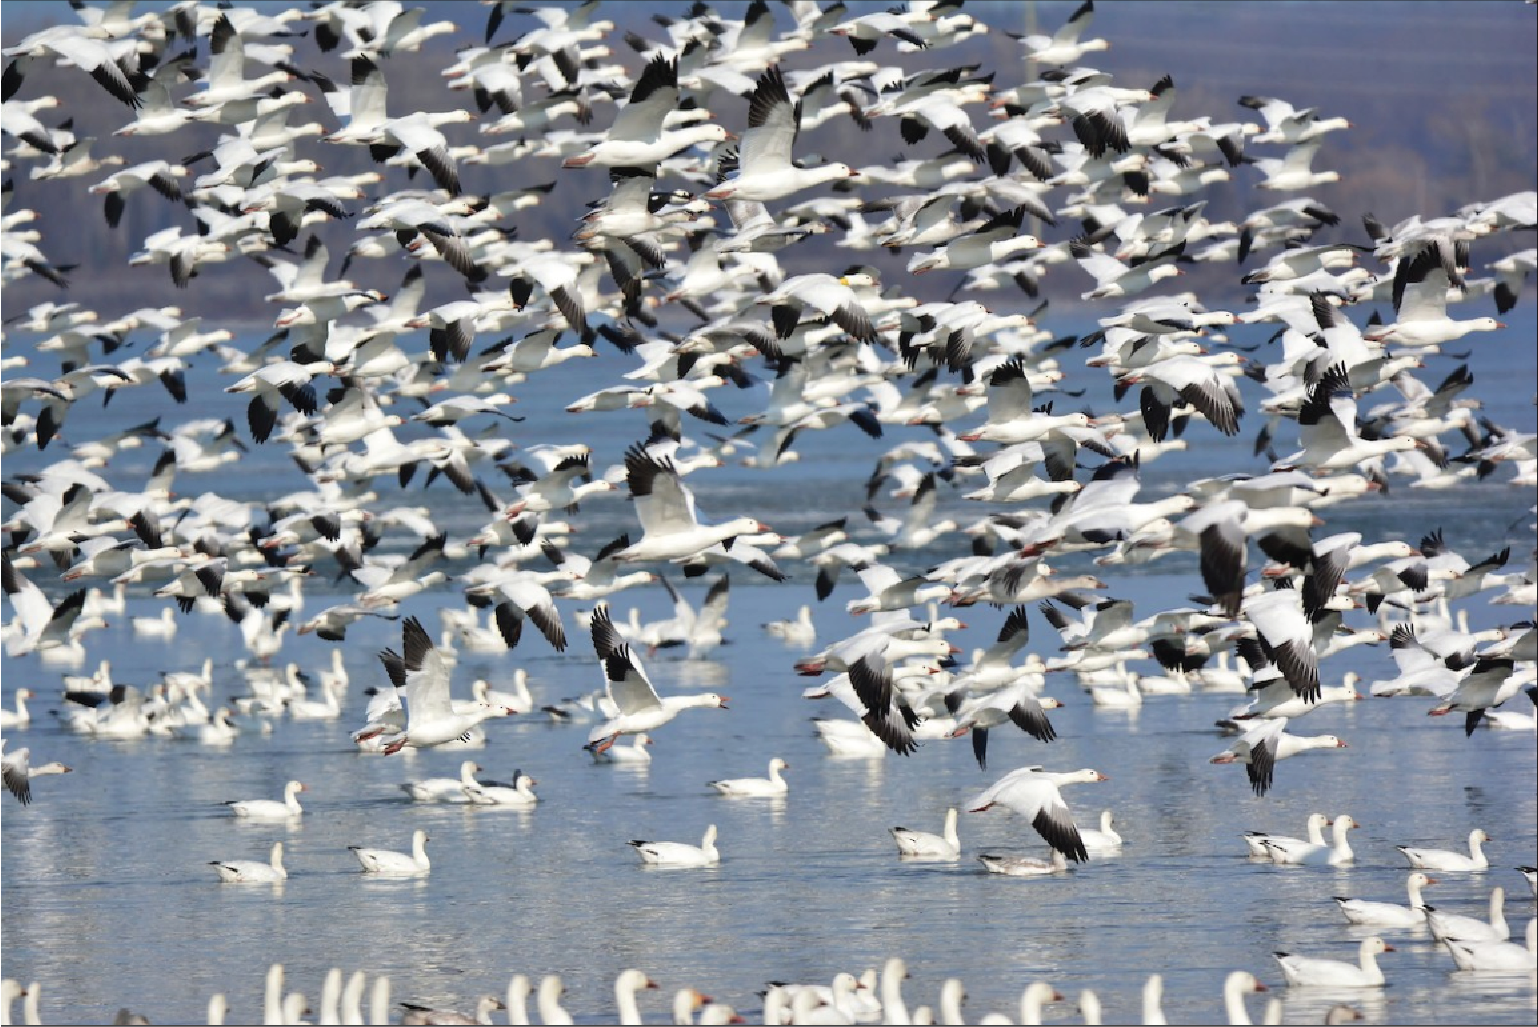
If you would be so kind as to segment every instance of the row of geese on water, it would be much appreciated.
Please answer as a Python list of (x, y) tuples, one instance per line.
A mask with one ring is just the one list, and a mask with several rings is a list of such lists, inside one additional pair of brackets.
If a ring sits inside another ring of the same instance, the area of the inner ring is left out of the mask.
[[(535, 984), (525, 974), (512, 975), (504, 996), (489, 994), (478, 997), (473, 1014), (410, 1000), (399, 1002), (400, 1019), (393, 1019), (391, 977), (376, 974), (371, 985), (363, 970), (349, 975), (333, 967), (323, 981), (318, 1010), (312, 1010), (302, 992), (287, 990), (283, 964), (272, 963), (265, 977), (262, 1022), (269, 1024), (492, 1024), (505, 1010), (506, 1024), (604, 1022), (589, 1014), (576, 1021), (563, 1001), (566, 990), (560, 974), (547, 974)], [(942, 982), (935, 1005), (911, 1005), (904, 995), (908, 971), (902, 958), (892, 957), (859, 975), (841, 971), (827, 984), (770, 983), (754, 1000), (761, 1001), (761, 1024), (965, 1024), (965, 982), (953, 977)], [(1042, 1024), (1045, 1010), (1067, 1002), (1086, 1024), (1106, 1023), (1097, 993), (1084, 988), (1072, 1000), (1043, 980), (1025, 985), (1014, 1016), (991, 1012), (973, 1022), (981, 1024)], [(732, 1006), (688, 985), (673, 990), (668, 1023), (679, 1024), (730, 1024), (750, 1022)], [(616, 1023), (630, 1025), (645, 1024), (640, 995), (662, 987), (642, 970), (628, 968), (617, 975), (612, 988)], [(1270, 990), (1256, 976), (1243, 970), (1228, 973), (1221, 993), (1226, 1024), (1251, 1025), (1247, 996)], [(1128, 1015), (1108, 1022), (1165, 1025), (1163, 976), (1153, 973), (1143, 986), (1140, 1019)], [(24, 1001), (24, 1024), (39, 1024), (40, 985), (4, 980), (1, 1010), (6, 1024), (14, 1001)], [(1339, 1024), (1363, 1020), (1363, 1012), (1343, 1001), (1328, 1008), (1322, 1023)], [(1476, 958), (1494, 959), (1505, 948), (1531, 953), (1535, 941), (1530, 927), (1527, 948), (1501, 943), (1468, 946)], [(206, 1023), (219, 1026), (234, 1009), (222, 992), (208, 999)], [(1261, 1024), (1282, 1024), (1283, 1000), (1272, 996), (1266, 1004)], [(1309, 960), (1278, 954), (1291, 982)], [(153, 1021), (124, 1007), (112, 1022), (119, 1024), (147, 1024)], [(1374, 952), (1393, 951), (1375, 936), (1362, 942), (1364, 965)], [(530, 1020), (529, 1001), (533, 998), (537, 1020)]]

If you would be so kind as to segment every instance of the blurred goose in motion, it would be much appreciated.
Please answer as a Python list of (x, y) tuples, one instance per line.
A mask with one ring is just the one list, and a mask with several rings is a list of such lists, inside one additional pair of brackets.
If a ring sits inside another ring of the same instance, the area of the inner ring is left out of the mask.
[(0, 776), (6, 789), (24, 805), (30, 804), (32, 800), (30, 783), (32, 778), (71, 772), (73, 768), (56, 761), (34, 767), (30, 765), (30, 749), (24, 747), (11, 752), (3, 752), (4, 739), (0, 739)]

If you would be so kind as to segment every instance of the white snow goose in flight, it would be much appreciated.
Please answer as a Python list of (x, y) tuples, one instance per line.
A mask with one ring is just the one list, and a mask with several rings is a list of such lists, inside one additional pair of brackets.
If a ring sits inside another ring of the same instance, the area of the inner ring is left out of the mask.
[(848, 19), (828, 29), (829, 33), (847, 38), (856, 54), (862, 56), (876, 48), (880, 41), (888, 36), (907, 43), (916, 48), (924, 48), (928, 45), (916, 28), (916, 23), (921, 20), (933, 20), (933, 14), (926, 11), (880, 11)]
[(703, 523), (698, 519), (692, 492), (684, 485), (672, 461), (652, 456), (642, 445), (634, 444), (626, 450), (625, 462), (626, 478), (643, 531), (641, 539), (615, 554), (618, 561), (663, 560), (684, 560), (738, 535), (763, 533), (771, 530), (753, 518), (744, 516), (719, 524)]
[(1278, 588), (1271, 591), (1245, 597), (1240, 608), (1244, 616), (1254, 625), (1266, 655), (1281, 671), (1298, 695), (1310, 702), (1318, 701), (1321, 691), (1317, 654), (1313, 647), (1313, 630), (1304, 612), (1300, 594), (1293, 588)]
[(1036, 237), (1021, 231), (1027, 208), (1023, 205), (997, 215), (971, 232), (954, 239), (944, 246), (927, 254), (916, 255), (907, 269), (916, 275), (936, 269), (970, 270), (990, 264), (1003, 263), (1020, 251), (1039, 248), (1040, 242)]
[(1257, 796), (1265, 795), (1273, 783), (1275, 762), (1314, 748), (1348, 748), (1344, 741), (1333, 735), (1301, 736), (1286, 733), (1287, 718), (1271, 718), (1250, 729), (1227, 750), (1211, 758), (1213, 764), (1244, 763), (1252, 788)]
[(1147, 430), (1155, 442), (1165, 441), (1173, 407), (1188, 405), (1196, 409), (1224, 435), (1238, 435), (1240, 418), (1244, 412), (1243, 402), (1232, 377), (1220, 368), (1227, 366), (1236, 366), (1240, 359), (1238, 353), (1224, 352), (1209, 359), (1188, 355), (1179, 355), (1151, 363), (1121, 376), (1117, 381), (1118, 392), (1141, 382), (1140, 405)]
[(741, 142), (736, 173), (728, 175), (704, 195), (710, 199), (733, 199), (765, 202), (780, 199), (816, 185), (854, 177), (860, 173), (845, 164), (836, 162), (809, 168), (799, 167), (792, 162), (792, 148), (799, 130), (799, 107), (792, 104), (780, 68), (775, 64), (761, 74), (750, 100), (749, 124)]
[(587, 748), (596, 754), (606, 752), (621, 735), (650, 732), (675, 718), (684, 709), (695, 707), (727, 708), (727, 697), (712, 692), (662, 697), (656, 691), (630, 646), (623, 642), (610, 617), (606, 603), (600, 603), (594, 610), (590, 625), (595, 653), (604, 669), (608, 696), (618, 709), (618, 713), (590, 731)]
[(644, 167), (654, 165), (695, 144), (726, 141), (730, 134), (719, 124), (706, 120), (670, 129), (665, 124), (667, 117), (677, 106), (679, 98), (677, 61), (658, 54), (646, 65), (631, 92), (629, 101), (620, 111), (604, 138), (584, 152), (563, 159), (563, 167), (578, 168), (593, 165), (617, 167)]
[(833, 322), (858, 341), (873, 342), (877, 336), (870, 317), (863, 307), (852, 286), (870, 287), (876, 284), (874, 276), (859, 270), (839, 276), (823, 273), (811, 273), (788, 278), (775, 290), (756, 302), (771, 306), (771, 319), (779, 339), (789, 338), (796, 328), (801, 312), (808, 309)]
[[(378, 654), (396, 690), (403, 698), (407, 716), (406, 727), (387, 742), (382, 751), (388, 756), (404, 747), (423, 748), (461, 739), (487, 719), (511, 715), (514, 711), (506, 707), (482, 702), (471, 702), (457, 713), (449, 691), (449, 669), (419, 620), (411, 616), (403, 624), (403, 655), (387, 649)], [(380, 727), (356, 738), (362, 741), (385, 730)]]
[[(462, 579), (470, 583), (466, 590), (467, 602), (476, 607), (492, 606), (496, 626), (508, 648), (515, 648), (521, 638), (524, 618), (531, 620), (556, 651), (564, 651), (567, 643), (561, 615), (545, 582), (569, 580), (570, 574), (561, 568), (550, 572), (498, 568), (485, 564)], [(560, 556), (555, 547), (546, 542), (547, 555), (554, 561)]]
[(252, 395), (248, 410), (248, 422), (253, 439), (259, 443), (266, 442), (277, 422), (280, 401), (286, 401), (302, 414), (314, 415), (319, 407), (312, 380), (318, 374), (330, 374), (336, 366), (326, 360), (303, 364), (285, 360), (266, 365), (242, 378), (224, 390), (230, 393), (246, 393)]
[(1084, 300), (1128, 296), (1144, 291), (1157, 281), (1183, 273), (1173, 262), (1173, 257), (1162, 255), (1146, 259), (1133, 267), (1110, 254), (1095, 249), (1077, 239), (1069, 242), (1069, 253), (1083, 270), (1096, 280), (1096, 287), (1082, 294)]
[(1054, 34), (1010, 35), (1020, 42), (1028, 59), (1042, 64), (1063, 65), (1076, 65), (1085, 52), (1108, 50), (1111, 42), (1103, 38), (1080, 39), (1094, 20), (1094, 0), (1085, 0)]
[(84, 70), (115, 98), (136, 109), (140, 102), (128, 77), (117, 63), (107, 42), (90, 36), (85, 25), (54, 25), (28, 36), (19, 43), (0, 52), (4, 56), (12, 59), (5, 69), (5, 94), (10, 97), (18, 89), (32, 60), (50, 54), (67, 64)]
[(370, 151), (376, 160), (388, 160), (403, 152), (411, 155), (415, 161), (428, 170), (437, 185), (456, 198), (461, 192), (459, 175), (446, 139), (438, 129), (438, 124), (471, 121), (474, 117), (469, 111), (457, 110), (438, 114), (418, 111), (405, 116), (384, 121), (378, 128), (387, 141), (370, 144)]
[(968, 697), (956, 691), (947, 696), (946, 704), (955, 716), (956, 726), (951, 733), (952, 738), (971, 732), (974, 755), (981, 770), (986, 768), (986, 748), (990, 728), (1008, 721), (1040, 741), (1050, 742), (1057, 736), (1044, 711), (1059, 708), (1064, 704), (1053, 698), (1034, 694), (1030, 677), (1026, 675), (1012, 685)]
[(1264, 133), (1255, 134), (1251, 141), (1257, 143), (1303, 143), (1334, 130), (1351, 127), (1350, 121), (1342, 117), (1320, 118), (1316, 108), (1297, 108), (1287, 101), (1275, 98), (1244, 94), (1237, 102), (1242, 106), (1258, 112), (1266, 122), (1267, 127)]
[(30, 785), (31, 778), (71, 772), (73, 768), (56, 761), (34, 767), (30, 765), (30, 749), (24, 747), (8, 753), (0, 753), (3, 768), (0, 772), (5, 788), (25, 806), (32, 801)]
[(1365, 339), (1379, 343), (1393, 342), (1405, 347), (1433, 350), (1442, 343), (1455, 341), (1473, 331), (1492, 331), (1506, 328), (1503, 323), (1488, 316), (1469, 319), (1455, 319), (1448, 316), (1446, 308), (1448, 294), (1455, 281), (1444, 265), (1441, 246), (1424, 244), (1409, 255), (1401, 256), (1395, 267), (1392, 296), (1397, 315), (1396, 323), (1369, 329), (1364, 335)]
[(1465, 713), (1465, 734), (1470, 736), (1491, 707), (1499, 705), (1516, 692), (1522, 681), (1514, 674), (1515, 661), (1509, 658), (1481, 657), (1475, 662), (1471, 671), (1444, 700), (1429, 711), (1429, 715), (1440, 716), (1454, 711)]
[(1031, 821), (1033, 828), (1057, 851), (1073, 861), (1088, 861), (1088, 853), (1069, 809), (1063, 801), (1059, 789), (1060, 784), (1106, 780), (1105, 776), (1092, 769), (1063, 773), (1048, 772), (1038, 765), (1019, 768), (1004, 776), (969, 802), (966, 808), (971, 812), (983, 812), (996, 804), (1003, 804)]
[(241, 35), (226, 14), (221, 14), (209, 32), (210, 54), (206, 73), (202, 77), (202, 88), (187, 96), (183, 101), (186, 106), (209, 112), (215, 112), (226, 103), (251, 99), (271, 88), (289, 81), (294, 77), (289, 71), (279, 68), (253, 79), (245, 78), (245, 46)]
[(1327, 371), (1306, 395), (1298, 414), (1299, 436), (1303, 449), (1276, 462), (1272, 470), (1299, 468), (1310, 471), (1354, 470), (1367, 459), (1422, 446), (1421, 441), (1409, 436), (1393, 436), (1377, 439), (1363, 439), (1357, 428), (1357, 407), (1347, 367), (1337, 363)]

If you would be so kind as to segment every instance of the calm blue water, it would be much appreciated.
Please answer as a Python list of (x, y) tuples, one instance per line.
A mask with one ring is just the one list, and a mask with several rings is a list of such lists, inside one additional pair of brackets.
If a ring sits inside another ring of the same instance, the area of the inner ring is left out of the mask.
[[(1353, 959), (1362, 932), (1344, 922), (1330, 895), (1403, 901), (1405, 868), (1397, 843), (1458, 848), (1475, 825), (1492, 835), (1490, 873), (1443, 878), (1427, 895), (1440, 908), (1480, 914), (1490, 886), (1503, 884), (1517, 931), (1534, 911), (1516, 866), (1538, 861), (1534, 736), (1483, 730), (1466, 739), (1455, 720), (1427, 718), (1430, 699), (1377, 699), (1310, 714), (1305, 731), (1339, 733), (1351, 746), (1284, 762), (1271, 795), (1254, 798), (1240, 768), (1207, 764), (1227, 743), (1211, 725), (1237, 701), (1230, 695), (1151, 697), (1137, 714), (1095, 708), (1071, 681), (1052, 682), (1058, 740), (1046, 746), (1014, 731), (995, 731), (987, 772), (978, 770), (966, 741), (929, 741), (912, 758), (838, 759), (826, 755), (807, 718), (844, 713), (803, 699), (791, 651), (759, 628), (814, 599), (805, 567), (782, 586), (734, 570), (728, 645), (701, 661), (658, 654), (646, 664), (662, 692), (714, 689), (732, 697), (730, 711), (690, 711), (660, 732), (646, 771), (594, 765), (581, 747), (587, 727), (555, 725), (536, 715), (492, 724), (487, 748), (470, 754), (494, 779), (529, 772), (543, 801), (531, 813), (411, 804), (397, 786), (408, 779), (455, 774), (464, 754), (359, 755), (347, 735), (362, 722), (363, 688), (386, 684), (375, 652), (399, 644), (398, 625), (361, 621), (342, 646), (352, 682), (341, 719), (330, 723), (242, 720), (243, 735), (224, 752), (188, 740), (90, 741), (55, 723), (63, 672), (33, 656), (4, 661), (5, 693), (34, 688), (34, 723), (9, 742), (74, 766), (74, 774), (36, 781), (33, 806), (2, 805), (4, 976), (42, 982), (45, 1019), (96, 1022), (126, 1005), (161, 1023), (197, 1022), (211, 991), (230, 995), (233, 1022), (258, 1018), (265, 968), (277, 960), (314, 1005), (329, 966), (391, 974), (395, 996), (469, 1007), (480, 992), (502, 993), (510, 973), (563, 973), (577, 1019), (613, 1022), (612, 976), (638, 965), (664, 986), (642, 1004), (649, 1020), (664, 1020), (670, 989), (691, 984), (748, 1012), (769, 979), (821, 981), (901, 955), (909, 962), (908, 1003), (934, 1005), (946, 976), (966, 981), (968, 1018), (1015, 1009), (1023, 985), (1043, 977), (1065, 994), (1097, 990), (1109, 1023), (1134, 1020), (1145, 975), (1163, 973), (1170, 1022), (1221, 1023), (1220, 982), (1231, 969), (1249, 969), (1284, 995), (1288, 1022), (1318, 1022), (1337, 996), (1284, 990), (1274, 949)], [(1121, 855), (1042, 881), (985, 875), (978, 852), (1045, 853), (1031, 828), (1008, 813), (963, 814), (959, 863), (901, 863), (887, 831), (896, 824), (937, 831), (945, 812), (1015, 766), (1039, 762), (1059, 771), (1093, 765), (1110, 779), (1066, 792), (1081, 825), (1111, 808), (1127, 843)], [(865, 475), (885, 445), (923, 433), (896, 430), (877, 443), (848, 428), (800, 443), (802, 462), (768, 472), (729, 467), (695, 476), (702, 504), (717, 517), (748, 510), (787, 534), (846, 513), (860, 530)], [(1532, 552), (1532, 492), (1501, 483), (1509, 472), (1466, 493), (1394, 493), (1326, 511), (1324, 530), (1413, 539), (1440, 526), (1455, 549), (1474, 559), (1510, 543), (1516, 569)], [(1532, 1023), (1533, 980), (1458, 974), (1424, 934), (1398, 932), (1382, 962), (1390, 987), (1350, 998), (1375, 1023)], [(157, 613), (162, 602), (136, 593), (109, 627), (86, 637), (85, 671), (109, 657), (115, 681), (142, 686), (213, 657), (216, 701), (245, 692), (238, 630), (220, 615), (187, 614), (171, 642), (135, 636), (130, 616)], [(559, 408), (580, 394), (615, 382), (626, 362), (611, 357), (561, 369), (518, 392), (525, 422), (506, 430), (520, 445), (587, 440), (603, 468), (645, 431), (638, 412), (568, 416)], [(511, 654), (461, 654), (454, 690), (525, 667), (540, 702), (588, 692), (601, 682), (588, 640), (563, 602), (571, 648), (559, 656), (532, 631)], [(1472, 340), (1475, 390), (1497, 423), (1533, 430), (1532, 320), (1506, 335)], [(1351, 869), (1281, 868), (1249, 862), (1239, 835), (1250, 828), (1298, 833), (1313, 809), (1357, 819)], [(1250, 453), (1254, 414), (1237, 440), (1195, 428), (1191, 448), (1148, 467), (1144, 487), (1155, 496), (1198, 474), (1265, 469)], [(214, 490), (249, 502), (306, 485), (279, 445), (269, 442), (231, 471), (177, 480), (182, 495)], [(1132, 599), (1140, 616), (1181, 605), (1202, 586), (1193, 561), (1170, 559), (1142, 568), (1101, 568), (1109, 593)], [(347, 845), (406, 848), (416, 827), (430, 831), (433, 873), (422, 881), (363, 880)], [(719, 825), (722, 865), (703, 871), (648, 871), (625, 842), (636, 837), (697, 842), (707, 823)], [(128, 389), (104, 412), (89, 402), (71, 412), (66, 439), (85, 440), (163, 412), (162, 393)], [(484, 512), (440, 482), (426, 492), (380, 483), (381, 503), (424, 503), (453, 540), (477, 530)], [(297, 826), (235, 823), (223, 800), (277, 796), (290, 776), (310, 784)], [(221, 886), (208, 861), (261, 858), (282, 837), (291, 878), (281, 888)], [(585, 503), (572, 550), (589, 554), (634, 523), (623, 491)], [(705, 786), (713, 777), (761, 775), (774, 755), (789, 761), (790, 796), (781, 801), (722, 799)], [(1387, 649), (1359, 647), (1326, 661), (1326, 678), (1390, 676)], [(211, 367), (201, 368), (194, 414), (244, 417)], [(846, 582), (816, 612), (821, 643), (857, 628), (841, 607), (858, 589)], [(1004, 614), (975, 606), (955, 640), (965, 651), (992, 640)], [(327, 666), (331, 644), (290, 634), (276, 663)], [(654, 587), (615, 597), (616, 615), (667, 616), (666, 594)], [(403, 606), (437, 634), (439, 608), (464, 605), (454, 589), (416, 597)], [(1513, 621), (1533, 611), (1489, 605), (1487, 593), (1465, 603), (1474, 628)], [(1077, 367), (1078, 350), (1064, 357), (1070, 385), (1095, 384), (1083, 401), (1110, 408), (1104, 381)], [(142, 478), (156, 453), (140, 449), (107, 473), (125, 484)], [(906, 561), (914, 570), (965, 551), (960, 537)], [(729, 417), (759, 408), (760, 392), (719, 395)], [(1033, 610), (1031, 649), (1051, 657), (1058, 642)], [(313, 578), (304, 613), (336, 601), (334, 586)], [(40, 466), (35, 450), (7, 455), (7, 476)], [(1064, 573), (1087, 567), (1082, 557), (1052, 561)], [(1445, 357), (1424, 376), (1434, 384), (1453, 364)], [(1048, 1020), (1077, 1017), (1059, 1004)], [(697, 603), (705, 585), (682, 586)]]

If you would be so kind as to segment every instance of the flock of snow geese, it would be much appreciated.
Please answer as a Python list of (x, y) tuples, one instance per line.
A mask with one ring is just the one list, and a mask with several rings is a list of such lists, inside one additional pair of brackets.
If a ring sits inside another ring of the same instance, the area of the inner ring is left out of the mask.
[[(1343, 120), (1260, 95), (1238, 100), (1265, 124), (1176, 115), (1175, 81), (1129, 87), (1090, 67), (1092, 0), (1053, 34), (1017, 38), (1039, 75), (1017, 84), (931, 58), (989, 30), (958, 2), (922, 2), (855, 17), (840, 3), (754, 1), (737, 21), (702, 4), (656, 22), (662, 38), (626, 33), (631, 71), (597, 2), (532, 9), (497, 0), (482, 45), (459, 48), (442, 78), (474, 106), (406, 113), (390, 98), (390, 59), (456, 27), (389, 0), (320, 3), (275, 14), (186, 0), (135, 16), (130, 2), (88, 7), (5, 48), (3, 276), (76, 284), (41, 230), (63, 212), (18, 208), (30, 180), (81, 177), (117, 227), (128, 204), (172, 203), (177, 223), (144, 239), (131, 264), (165, 264), (174, 287), (195, 290), (200, 267), (249, 258), (274, 276), (275, 335), (253, 351), (167, 306), (114, 314), (63, 301), (7, 314), (4, 451), (56, 448), (45, 471), (5, 478), (6, 654), (69, 663), (127, 585), (238, 622), (253, 664), (239, 708), (208, 709), (214, 669), (170, 672), (149, 692), (112, 683), (109, 669), (67, 677), (61, 703), (71, 729), (106, 738), (177, 732), (228, 745), (240, 714), (335, 719), (351, 686), (343, 667), (279, 670), (288, 627), (341, 644), (360, 617), (399, 619), (402, 635), (354, 741), (372, 752), (481, 743), (494, 719), (537, 710), (521, 670), (511, 691), (477, 681), (474, 699), (451, 696), (454, 645), (518, 646), (527, 620), (557, 653), (567, 650), (565, 611), (581, 618), (605, 678), (587, 745), (594, 759), (646, 760), (649, 739), (686, 709), (727, 707), (725, 695), (659, 695), (641, 657), (672, 645), (706, 657), (721, 643), (728, 574), (703, 604), (657, 626), (612, 617), (609, 598), (679, 564), (690, 577), (742, 567), (789, 588), (811, 574), (824, 601), (848, 571), (868, 593), (847, 603), (871, 624), (796, 663), (853, 716), (817, 724), (832, 753), (914, 753), (920, 739), (968, 735), (983, 767), (989, 731), (1008, 722), (1050, 744), (1046, 670), (1073, 670), (1098, 705), (1135, 705), (1157, 690), (1247, 689), (1217, 763), (1242, 763), (1257, 795), (1274, 786), (1277, 761), (1345, 741), (1290, 732), (1294, 717), (1361, 695), (1323, 662), (1356, 644), (1388, 641), (1401, 672), (1371, 694), (1421, 696), (1476, 727), (1529, 728), (1535, 662), (1534, 571), (1505, 570), (1510, 550), (1470, 561), (1428, 527), (1418, 542), (1315, 534), (1319, 511), (1391, 488), (1532, 489), (1538, 482), (1536, 439), (1483, 416), (1467, 365), (1420, 377), (1455, 342), (1505, 326), (1456, 306), (1518, 304), (1536, 251), (1475, 263), (1490, 238), (1538, 225), (1538, 195), (1514, 194), (1387, 226), (1366, 217), (1367, 243), (1316, 243), (1341, 218), (1305, 192), (1339, 176), (1313, 166)], [(842, 519), (787, 538), (749, 514), (713, 521), (695, 503), (734, 450), (768, 475), (797, 458), (796, 439), (846, 424), (877, 441), (887, 426), (926, 426), (933, 440), (881, 452), (869, 492), (906, 499), (905, 515)], [(605, 475), (590, 444), (514, 447), (513, 397), (606, 345), (636, 361), (623, 381), (570, 401), (570, 412), (641, 410), (648, 426)], [(1461, 968), (1532, 968), (1534, 939), (1511, 943), (1495, 890), (1490, 921), (1441, 915), (1422, 899), (1431, 875), (1488, 869), (1476, 829), (1467, 855), (1407, 848), (1409, 906), (1338, 898), (1348, 919), (1389, 930), (1427, 924)], [(1097, 831), (1079, 828), (1059, 788), (1104, 775), (1027, 766), (1005, 774), (963, 808), (1013, 810), (1050, 845), (1052, 859), (982, 855), (990, 873), (1051, 874), (1119, 849), (1109, 810)], [(219, 145), (191, 160), (125, 164), (47, 113), (60, 103), (27, 88), (38, 64), (89, 73), (124, 114), (115, 136), (167, 138), (192, 125), (221, 125)], [(948, 982), (937, 1011), (907, 1009), (898, 960), (866, 979), (769, 991), (765, 1023), (959, 1022), (959, 982)], [(1054, 573), (1052, 562), (1090, 552), (1100, 573), (1182, 551), (1198, 554), (1203, 605), (1138, 616), (1095, 575)], [(1249, 409), (1269, 471), (1207, 477), (1157, 501), (1140, 496), (1141, 469), (1197, 435), (1239, 436)], [(195, 481), (254, 446), (287, 446), (310, 487), (254, 505), (196, 490)], [(549, 192), (519, 167), (550, 158), (595, 197), (569, 240), (517, 238), (517, 216)], [(846, 118), (851, 142), (893, 117), (907, 146), (937, 155), (861, 166), (806, 153), (799, 132)], [(487, 512), (480, 532), (452, 539), (417, 508), (379, 501), (425, 466)], [(96, 440), (65, 432), (73, 404), (125, 388), (165, 389), (164, 415)], [(950, 300), (923, 303), (868, 264), (804, 271), (831, 248), (909, 253), (908, 273), (965, 273)], [(1104, 312), (1093, 335), (1056, 341), (1025, 312), (998, 313), (973, 297), (1018, 288)], [(1306, 839), (1250, 835), (1255, 856), (1289, 863), (1350, 861), (1350, 816), (1312, 816)], [(1253, 297), (1239, 310), (1208, 309), (1192, 293), (1141, 295), (1195, 262), (1232, 262)], [(459, 777), (404, 784), (412, 800), (533, 805), (532, 778), (489, 783), (468, 760)], [(1355, 964), (1278, 953), (1289, 985), (1380, 986), (1386, 941), (1372, 936)], [(247, 422), (181, 415), (189, 365), (213, 360), (230, 376)], [(627, 492), (640, 528), (584, 555), (578, 504), (609, 502)], [(405, 1023), (527, 1022), (528, 979), (468, 1015), (407, 1005)], [(997, 643), (959, 663), (944, 606), (1001, 608)], [(1083, 413), (1058, 386), (1078, 344), (1123, 410)], [(407, 267), (393, 295), (334, 276), (320, 234), (355, 229), (341, 272)], [(714, 824), (700, 842), (631, 841), (642, 860), (681, 867), (719, 863)], [(427, 875), (427, 831), (416, 830), (409, 853), (353, 847), (364, 873)], [(1209, 223), (1201, 191), (1219, 181), (1262, 190), (1241, 223)], [(402, 604), (453, 588), (467, 598), (440, 644)], [(729, 439), (711, 390), (767, 384), (767, 402)], [(362, 1023), (363, 978), (327, 980), (319, 1023)], [(894, 828), (903, 855), (957, 860), (956, 809), (938, 834)], [(356, 585), (348, 601), (300, 620), (305, 577), (319, 572)], [(25, 805), (37, 778), (70, 770), (7, 749), (3, 784)], [(379, 170), (325, 179), (311, 153), (365, 146)], [(281, 841), (266, 861), (216, 861), (224, 882), (284, 879)], [(282, 799), (232, 802), (239, 817), (297, 818), (305, 784), (291, 781)], [(785, 795), (785, 760), (773, 757), (767, 778), (711, 781), (726, 795)], [(729, 1022), (735, 1013), (690, 989), (678, 994), (674, 1022)], [(1515, 607), (1507, 627), (1472, 633), (1458, 617), (1474, 598)], [(969, 525), (941, 515), (940, 490), (960, 484), (991, 512)], [(1226, 342), (1224, 326), (1274, 326), (1271, 362)], [(1062, 656), (1025, 655), (1032, 604), (1061, 638)], [(769, 630), (810, 651), (817, 633), (808, 603)], [(508, 192), (467, 195), (460, 166), (500, 166)], [(905, 573), (950, 533), (971, 535), (971, 555)], [(301, 1022), (281, 975), (269, 974), (267, 1023)], [(430, 275), (462, 280), (466, 298), (419, 310)], [(633, 1022), (645, 974), (630, 970), (615, 985), (621, 1022)], [(1242, 996), (1264, 985), (1236, 971), (1225, 994), (1231, 1023), (1248, 1023)], [(147, 480), (126, 482), (120, 454), (160, 446)], [(554, 977), (536, 995), (544, 1023), (568, 1022)], [(31, 687), (11, 689), (7, 735), (27, 728)], [(1021, 999), (1023, 1024), (1060, 995), (1037, 983)], [(323, 100), (332, 124), (289, 124), (296, 105)], [(34, 1023), (37, 991), (6, 980), (3, 1013), (24, 996)], [(748, 99), (745, 125), (715, 115), (727, 95)], [(1171, 675), (1160, 679), (1126, 670), (1151, 652)], [(492, 42), (513, 17), (533, 19), (512, 42)], [(1152, 978), (1143, 1023), (1164, 1023)], [(142, 634), (176, 632), (170, 605)], [(369, 1022), (390, 1022), (387, 978)], [(1357, 316), (1381, 303), (1393, 321)]]

